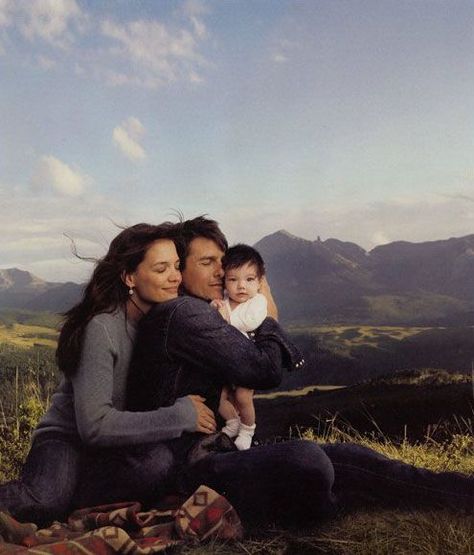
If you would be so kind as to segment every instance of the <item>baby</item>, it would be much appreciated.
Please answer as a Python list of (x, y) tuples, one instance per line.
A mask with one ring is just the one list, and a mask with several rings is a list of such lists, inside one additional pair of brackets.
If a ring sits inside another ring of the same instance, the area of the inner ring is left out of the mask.
[[(246, 335), (260, 326), (267, 315), (267, 301), (265, 296), (259, 292), (262, 280), (265, 274), (264, 262), (259, 253), (250, 246), (239, 244), (230, 248), (226, 253), (222, 261), (225, 274), (225, 293), (224, 300), (216, 300), (211, 303), (229, 323)], [(226, 423), (222, 431), (232, 438), (236, 437), (235, 444), (240, 451), (250, 448), (255, 429), (255, 410), (253, 400), (253, 391), (242, 387), (225, 386), (222, 391), (219, 409), (220, 415), (224, 418)]]

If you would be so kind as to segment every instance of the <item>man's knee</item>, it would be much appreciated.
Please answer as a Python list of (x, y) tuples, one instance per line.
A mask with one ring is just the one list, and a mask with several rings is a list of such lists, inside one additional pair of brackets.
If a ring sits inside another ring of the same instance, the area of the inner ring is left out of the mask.
[(285, 443), (285, 457), (289, 472), (304, 481), (321, 490), (330, 491), (334, 482), (334, 469), (330, 459), (324, 452), (315, 442), (304, 440), (297, 440)]

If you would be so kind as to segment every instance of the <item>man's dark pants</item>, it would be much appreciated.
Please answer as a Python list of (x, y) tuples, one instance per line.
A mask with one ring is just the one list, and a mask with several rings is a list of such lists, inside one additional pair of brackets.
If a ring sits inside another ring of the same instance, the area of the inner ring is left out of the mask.
[(35, 440), (20, 480), (0, 486), (0, 508), (6, 508), (16, 517), (22, 520), (45, 523), (53, 519), (63, 519), (71, 508), (132, 500), (151, 503), (180, 486), (182, 493), (191, 493), (199, 484), (206, 484), (226, 496), (245, 522), (282, 521), (289, 524), (300, 524), (332, 515), (337, 507), (352, 509), (363, 506), (386, 507), (450, 507), (474, 512), (474, 477), (455, 473), (435, 473), (387, 458), (367, 448), (352, 444), (327, 444), (319, 446), (312, 442), (298, 440), (256, 447), (246, 451), (211, 454), (188, 468), (171, 442), (124, 448), (85, 450), (77, 444), (58, 434), (51, 433)]

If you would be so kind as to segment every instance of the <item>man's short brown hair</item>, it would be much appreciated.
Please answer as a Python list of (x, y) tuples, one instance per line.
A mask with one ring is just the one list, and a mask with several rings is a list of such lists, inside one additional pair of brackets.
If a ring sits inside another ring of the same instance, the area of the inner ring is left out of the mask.
[(214, 241), (223, 252), (227, 251), (228, 245), (225, 235), (220, 229), (218, 224), (215, 220), (209, 219), (203, 215), (192, 219), (182, 221), (177, 224), (177, 232), (178, 240), (176, 245), (181, 264), (181, 270), (185, 268), (186, 259), (189, 253), (189, 245), (195, 238), (202, 237)]

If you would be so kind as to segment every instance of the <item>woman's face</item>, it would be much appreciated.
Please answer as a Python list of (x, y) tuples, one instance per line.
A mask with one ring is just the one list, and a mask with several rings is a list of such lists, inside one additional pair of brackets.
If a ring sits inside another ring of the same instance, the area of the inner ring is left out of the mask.
[(133, 300), (143, 312), (147, 312), (152, 304), (169, 300), (177, 297), (178, 287), (181, 282), (181, 274), (179, 268), (179, 260), (173, 241), (166, 239), (160, 239), (153, 242), (149, 247), (142, 262), (138, 266), (134, 273), (125, 275), (125, 282), (128, 287), (133, 289), (134, 293), (132, 297)]

